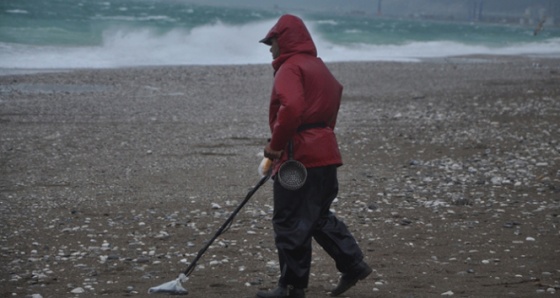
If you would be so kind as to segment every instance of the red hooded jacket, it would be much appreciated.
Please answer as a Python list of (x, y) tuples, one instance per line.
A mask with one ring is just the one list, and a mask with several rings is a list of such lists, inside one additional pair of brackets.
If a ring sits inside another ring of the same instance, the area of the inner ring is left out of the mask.
[(317, 50), (309, 32), (301, 19), (292, 15), (283, 15), (268, 33), (265, 39), (275, 37), (279, 46), (280, 54), (272, 63), (275, 73), (274, 82), (270, 101), (269, 116), (269, 123), (272, 135), (270, 142), (271, 150), (284, 150), (282, 157), (275, 165), (274, 174), (280, 166), (288, 157), (288, 144), (291, 139), (293, 143), (294, 159), (298, 160), (308, 168), (332, 165), (341, 166), (342, 162), (334, 130), (341, 99), (343, 87), (334, 77), (321, 59), (317, 57)]

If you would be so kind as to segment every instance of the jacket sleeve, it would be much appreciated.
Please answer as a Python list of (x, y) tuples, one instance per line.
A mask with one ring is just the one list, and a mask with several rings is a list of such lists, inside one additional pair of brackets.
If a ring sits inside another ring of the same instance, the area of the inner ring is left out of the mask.
[(279, 102), (279, 106), (274, 122), (271, 127), (272, 131), (272, 135), (270, 143), (270, 147), (274, 150), (284, 150), (288, 142), (296, 133), (298, 128), (302, 122), (302, 116), (305, 109), (305, 100), (303, 86), (303, 80), (301, 72), (297, 66), (288, 64), (284, 64), (278, 71), (275, 76), (273, 98), (270, 100)]

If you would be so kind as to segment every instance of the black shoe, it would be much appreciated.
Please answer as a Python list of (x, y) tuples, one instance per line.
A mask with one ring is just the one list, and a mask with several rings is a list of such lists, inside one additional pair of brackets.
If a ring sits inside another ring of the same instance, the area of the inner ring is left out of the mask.
[(341, 278), (337, 286), (330, 292), (330, 296), (337, 296), (345, 292), (356, 284), (359, 280), (363, 280), (372, 273), (372, 269), (363, 261), (357, 265), (350, 271), (346, 273), (343, 273)]
[(305, 298), (305, 293), (304, 289), (298, 289), (290, 287), (284, 287), (280, 286), (275, 289), (270, 291), (265, 292), (263, 291), (259, 291), (256, 296), (256, 297), (261, 298), (280, 298), (284, 297), (301, 298)]

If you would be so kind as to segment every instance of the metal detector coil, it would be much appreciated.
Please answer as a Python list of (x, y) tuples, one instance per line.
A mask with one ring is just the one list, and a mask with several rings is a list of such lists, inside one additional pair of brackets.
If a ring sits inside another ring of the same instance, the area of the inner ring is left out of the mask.
[(289, 159), (282, 164), (279, 169), (277, 174), (277, 178), (282, 186), (283, 187), (289, 190), (298, 190), (305, 184), (307, 176), (307, 171), (305, 167), (302, 163), (298, 161), (293, 159), (293, 146), (290, 140), (289, 147)]

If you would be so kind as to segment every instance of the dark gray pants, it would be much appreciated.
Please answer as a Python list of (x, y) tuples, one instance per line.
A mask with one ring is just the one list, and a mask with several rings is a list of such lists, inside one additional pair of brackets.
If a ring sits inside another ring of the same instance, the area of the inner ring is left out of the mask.
[(339, 271), (344, 273), (362, 261), (363, 254), (357, 243), (344, 223), (338, 219), (329, 209), (338, 192), (337, 168), (333, 166), (308, 169), (308, 175), (305, 185), (296, 191), (291, 191), (282, 187), (276, 178), (273, 189), (274, 201), (273, 227), (275, 234), (275, 241), (278, 252), (281, 274), (279, 282), (281, 286), (293, 286), (297, 288), (307, 288), (309, 279), (312, 249), (312, 237), (333, 258)]

